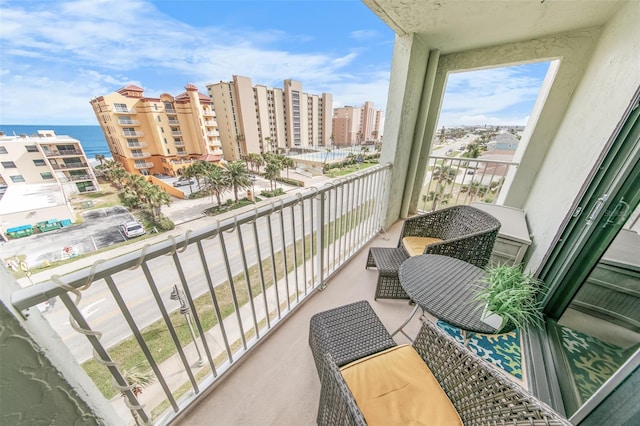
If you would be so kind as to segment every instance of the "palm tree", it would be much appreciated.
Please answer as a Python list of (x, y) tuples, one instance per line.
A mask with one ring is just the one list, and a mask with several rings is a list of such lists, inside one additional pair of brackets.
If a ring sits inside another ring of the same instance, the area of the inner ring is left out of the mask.
[(295, 167), (296, 163), (295, 162), (292, 158), (288, 157), (282, 156), (281, 161), (282, 166), (286, 168), (287, 172), (287, 178), (289, 178), (289, 169)]
[(217, 199), (219, 209), (222, 205), (222, 195), (230, 186), (228, 175), (223, 168), (219, 166), (213, 165), (213, 167), (208, 170), (205, 176), (205, 187), (206, 191), (212, 194), (212, 198), (215, 195)]
[(233, 188), (235, 200), (235, 202), (238, 202), (238, 190), (245, 189), (251, 187), (251, 182), (249, 172), (244, 162), (240, 160), (238, 161), (229, 162), (224, 165), (226, 170), (229, 181), (230, 188)]
[(106, 158), (105, 155), (100, 154), (96, 154), (95, 157), (95, 159), (99, 161), (101, 166), (103, 165), (103, 162), (105, 159)]
[(171, 202), (171, 197), (165, 190), (161, 189), (158, 185), (148, 182), (143, 189), (144, 196), (146, 200), (149, 210), (154, 221), (161, 217), (161, 206), (164, 205), (170, 206)]
[(265, 170), (264, 177), (270, 181), (271, 192), (274, 190), (273, 184), (274, 182), (280, 174), (281, 168), (281, 164), (276, 161), (268, 161)]
[(447, 184), (453, 183), (457, 175), (458, 171), (445, 162), (433, 171), (433, 178), (436, 182), (436, 188), (428, 194), (429, 200), (433, 202), (432, 207), (432, 211), (436, 210), (439, 204), (447, 204), (448, 200), (451, 196), (451, 194), (444, 194), (444, 191)]

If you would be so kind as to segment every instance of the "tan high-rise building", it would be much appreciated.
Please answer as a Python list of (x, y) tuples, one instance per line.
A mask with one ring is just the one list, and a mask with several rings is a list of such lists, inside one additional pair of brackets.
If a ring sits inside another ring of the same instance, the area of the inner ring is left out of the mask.
[(373, 109), (373, 103), (366, 101), (363, 107), (356, 107), (348, 106), (334, 109), (333, 119), (334, 139), (334, 144), (340, 146), (345, 146), (360, 145), (367, 142), (377, 142), (381, 139), (382, 117), (382, 111)]
[(133, 85), (128, 85), (111, 94), (94, 98), (91, 103), (99, 123), (103, 131), (114, 160), (119, 161), (128, 172), (146, 175), (152, 174), (179, 175), (181, 169), (198, 160), (217, 162), (221, 161), (223, 157), (215, 114), (208, 96), (198, 92), (197, 87), (187, 83), (185, 92), (177, 96), (164, 93), (157, 98), (143, 97), (143, 88)]
[(230, 161), (239, 159), (246, 154), (285, 151), (293, 149), (312, 149), (331, 145), (332, 123), (332, 95), (325, 93), (321, 95), (313, 95), (302, 92), (302, 83), (291, 80), (285, 80), (283, 89), (271, 88), (261, 85), (253, 86), (250, 78), (234, 75), (232, 81), (207, 85), (208, 92), (212, 99), (218, 122), (221, 143), (225, 158)]

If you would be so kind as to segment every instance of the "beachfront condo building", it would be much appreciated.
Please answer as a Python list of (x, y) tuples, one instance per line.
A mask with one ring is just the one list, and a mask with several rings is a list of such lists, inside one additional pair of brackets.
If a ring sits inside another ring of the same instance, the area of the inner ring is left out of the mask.
[(351, 146), (380, 141), (382, 124), (382, 111), (374, 109), (373, 102), (365, 102), (362, 107), (347, 106), (334, 109), (333, 120), (333, 134), (334, 138), (333, 143), (338, 146)]
[(102, 130), (114, 160), (119, 161), (127, 172), (145, 175), (158, 174), (175, 176), (181, 174), (181, 169), (198, 160), (220, 162), (223, 158), (216, 119), (211, 100), (207, 95), (200, 93), (194, 84), (186, 84), (184, 93), (174, 96), (164, 93), (157, 97), (145, 97), (143, 88), (135, 85), (128, 85), (111, 94), (97, 97), (90, 101)]
[(330, 146), (332, 133), (332, 95), (327, 93), (320, 95), (307, 94), (302, 91), (302, 83), (294, 80), (284, 80), (284, 88), (270, 88), (263, 85), (252, 85), (251, 78), (234, 75), (232, 81), (207, 85), (208, 92), (212, 100), (217, 117), (221, 143), (225, 159), (231, 161), (240, 159), (244, 155), (251, 153), (283, 152), (312, 150)]
[(74, 217), (69, 201), (74, 194), (99, 190), (98, 183), (79, 140), (66, 135), (57, 135), (51, 130), (38, 130), (36, 134), (7, 135), (0, 132), (0, 206), (1, 227), (3, 232), (12, 227), (29, 224), (34, 225), (39, 222), (54, 219), (70, 219)]

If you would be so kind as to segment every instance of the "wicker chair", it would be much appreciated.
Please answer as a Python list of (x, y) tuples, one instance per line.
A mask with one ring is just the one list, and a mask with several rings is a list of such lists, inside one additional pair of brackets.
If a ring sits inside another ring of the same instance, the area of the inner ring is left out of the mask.
[[(465, 348), (431, 322), (426, 321), (413, 344), (414, 348), (431, 371), (455, 408), (464, 424), (469, 425), (571, 425), (565, 418), (517, 384), (508, 379), (502, 372)], [(318, 425), (367, 425), (366, 421), (330, 353), (326, 353), (322, 364), (320, 400), (317, 421)]]
[(439, 254), (460, 259), (480, 267), (486, 266), (490, 258), (494, 243), (501, 225), (498, 219), (476, 207), (466, 206), (455, 206), (408, 218), (404, 222), (398, 243), (398, 247), (403, 247), (403, 240), (407, 237), (425, 237), (436, 238), (443, 241), (426, 245), (422, 254)]
[[(486, 266), (489, 261), (501, 223), (493, 216), (477, 208), (465, 205), (445, 208), (437, 211), (415, 216), (405, 220), (396, 248), (370, 248), (366, 267), (377, 267), (379, 274), (375, 298), (408, 298), (406, 294), (400, 285), (397, 274), (401, 262), (413, 254), (438, 254), (460, 259), (482, 268)], [(405, 247), (406, 239), (412, 237), (427, 238), (429, 242), (420, 253), (413, 253)]]

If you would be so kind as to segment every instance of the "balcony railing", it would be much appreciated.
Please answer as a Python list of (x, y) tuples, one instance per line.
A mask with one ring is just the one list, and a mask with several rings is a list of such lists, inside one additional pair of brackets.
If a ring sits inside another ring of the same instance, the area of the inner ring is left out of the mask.
[(73, 156), (82, 155), (82, 151), (78, 150), (69, 149), (67, 150), (50, 150), (44, 151), (45, 156), (50, 157), (69, 156)]
[(184, 141), (176, 140), (174, 142), (175, 147), (176, 146), (185, 146), (185, 142)]
[(215, 121), (209, 120), (204, 122), (205, 126), (214, 126), (216, 125)]
[(135, 114), (136, 112), (135, 108), (115, 108), (111, 111), (116, 114)]
[[(375, 167), (327, 184), (321, 188), (314, 188), (221, 220), (207, 222), (202, 228), (146, 246), (142, 249), (105, 261), (97, 261), (92, 267), (15, 291), (11, 300), (18, 310), (27, 309), (57, 295), (70, 313), (70, 320), (85, 338), (68, 347), (80, 358), (79, 352), (94, 354), (109, 371), (123, 397), (113, 399), (118, 402), (124, 399), (130, 409), (121, 410), (124, 422), (132, 423), (129, 410), (142, 422), (149, 422), (153, 407), (166, 404), (169, 410), (157, 415), (163, 423), (169, 422), (213, 386), (310, 296), (381, 229), (382, 200), (390, 166)], [(162, 389), (162, 396), (152, 403), (127, 384), (121, 359), (112, 359), (107, 343), (117, 341), (117, 324), (122, 324), (134, 345), (127, 352), (126, 358), (140, 357)], [(115, 309), (118, 320), (99, 330), (92, 329), (93, 313), (79, 302), (83, 291), (98, 291), (105, 297), (100, 309)], [(150, 348), (146, 332), (150, 327), (165, 334), (173, 349), (160, 352)], [(170, 357), (179, 363), (181, 372), (168, 373), (162, 363)], [(57, 324), (65, 335), (74, 334), (68, 324)], [(191, 331), (184, 334), (186, 323)], [(153, 311), (152, 319), (144, 316)], [(139, 303), (148, 298), (151, 302)]]
[(67, 175), (69, 176), (65, 176), (71, 181), (83, 181), (92, 180), (92, 177), (89, 175)]
[(178, 156), (185, 156), (189, 155), (189, 153), (185, 151), (179, 151), (175, 154)]
[(207, 136), (220, 136), (219, 131), (215, 130), (217, 131), (209, 131), (207, 132)]
[(131, 153), (132, 158), (147, 158), (151, 156), (151, 154), (147, 152), (137, 152), (135, 153)]
[(178, 125), (181, 123), (178, 120), (174, 119), (168, 119), (168, 124), (173, 125)]
[(141, 142), (133, 143), (127, 143), (127, 147), (136, 149), (137, 148), (144, 148), (148, 146), (149, 145), (145, 142), (139, 141)]
[(138, 120), (131, 120), (119, 119), (118, 122), (118, 124), (123, 125), (140, 125), (140, 121)]
[(145, 163), (139, 162), (134, 163), (134, 165), (135, 169), (148, 169), (153, 167), (155, 165), (151, 162), (143, 162)]
[(176, 112), (176, 110), (172, 108), (165, 108), (165, 113), (170, 114), (175, 114)]
[(140, 137), (144, 136), (144, 132), (140, 131), (123, 131), (123, 136), (128, 137)]
[(55, 170), (64, 169), (83, 168), (87, 168), (90, 166), (86, 163), (80, 162), (68, 162), (70, 163), (51, 164), (51, 167)]
[(182, 136), (182, 132), (180, 131), (171, 131), (171, 135), (174, 136)]
[(511, 169), (517, 168), (518, 162), (499, 161), (454, 157), (430, 156), (428, 162), (424, 186), (418, 204), (418, 208), (424, 211), (431, 211), (451, 205), (468, 205), (475, 201), (483, 201), (489, 203), (495, 203), (500, 193), (505, 178)]

